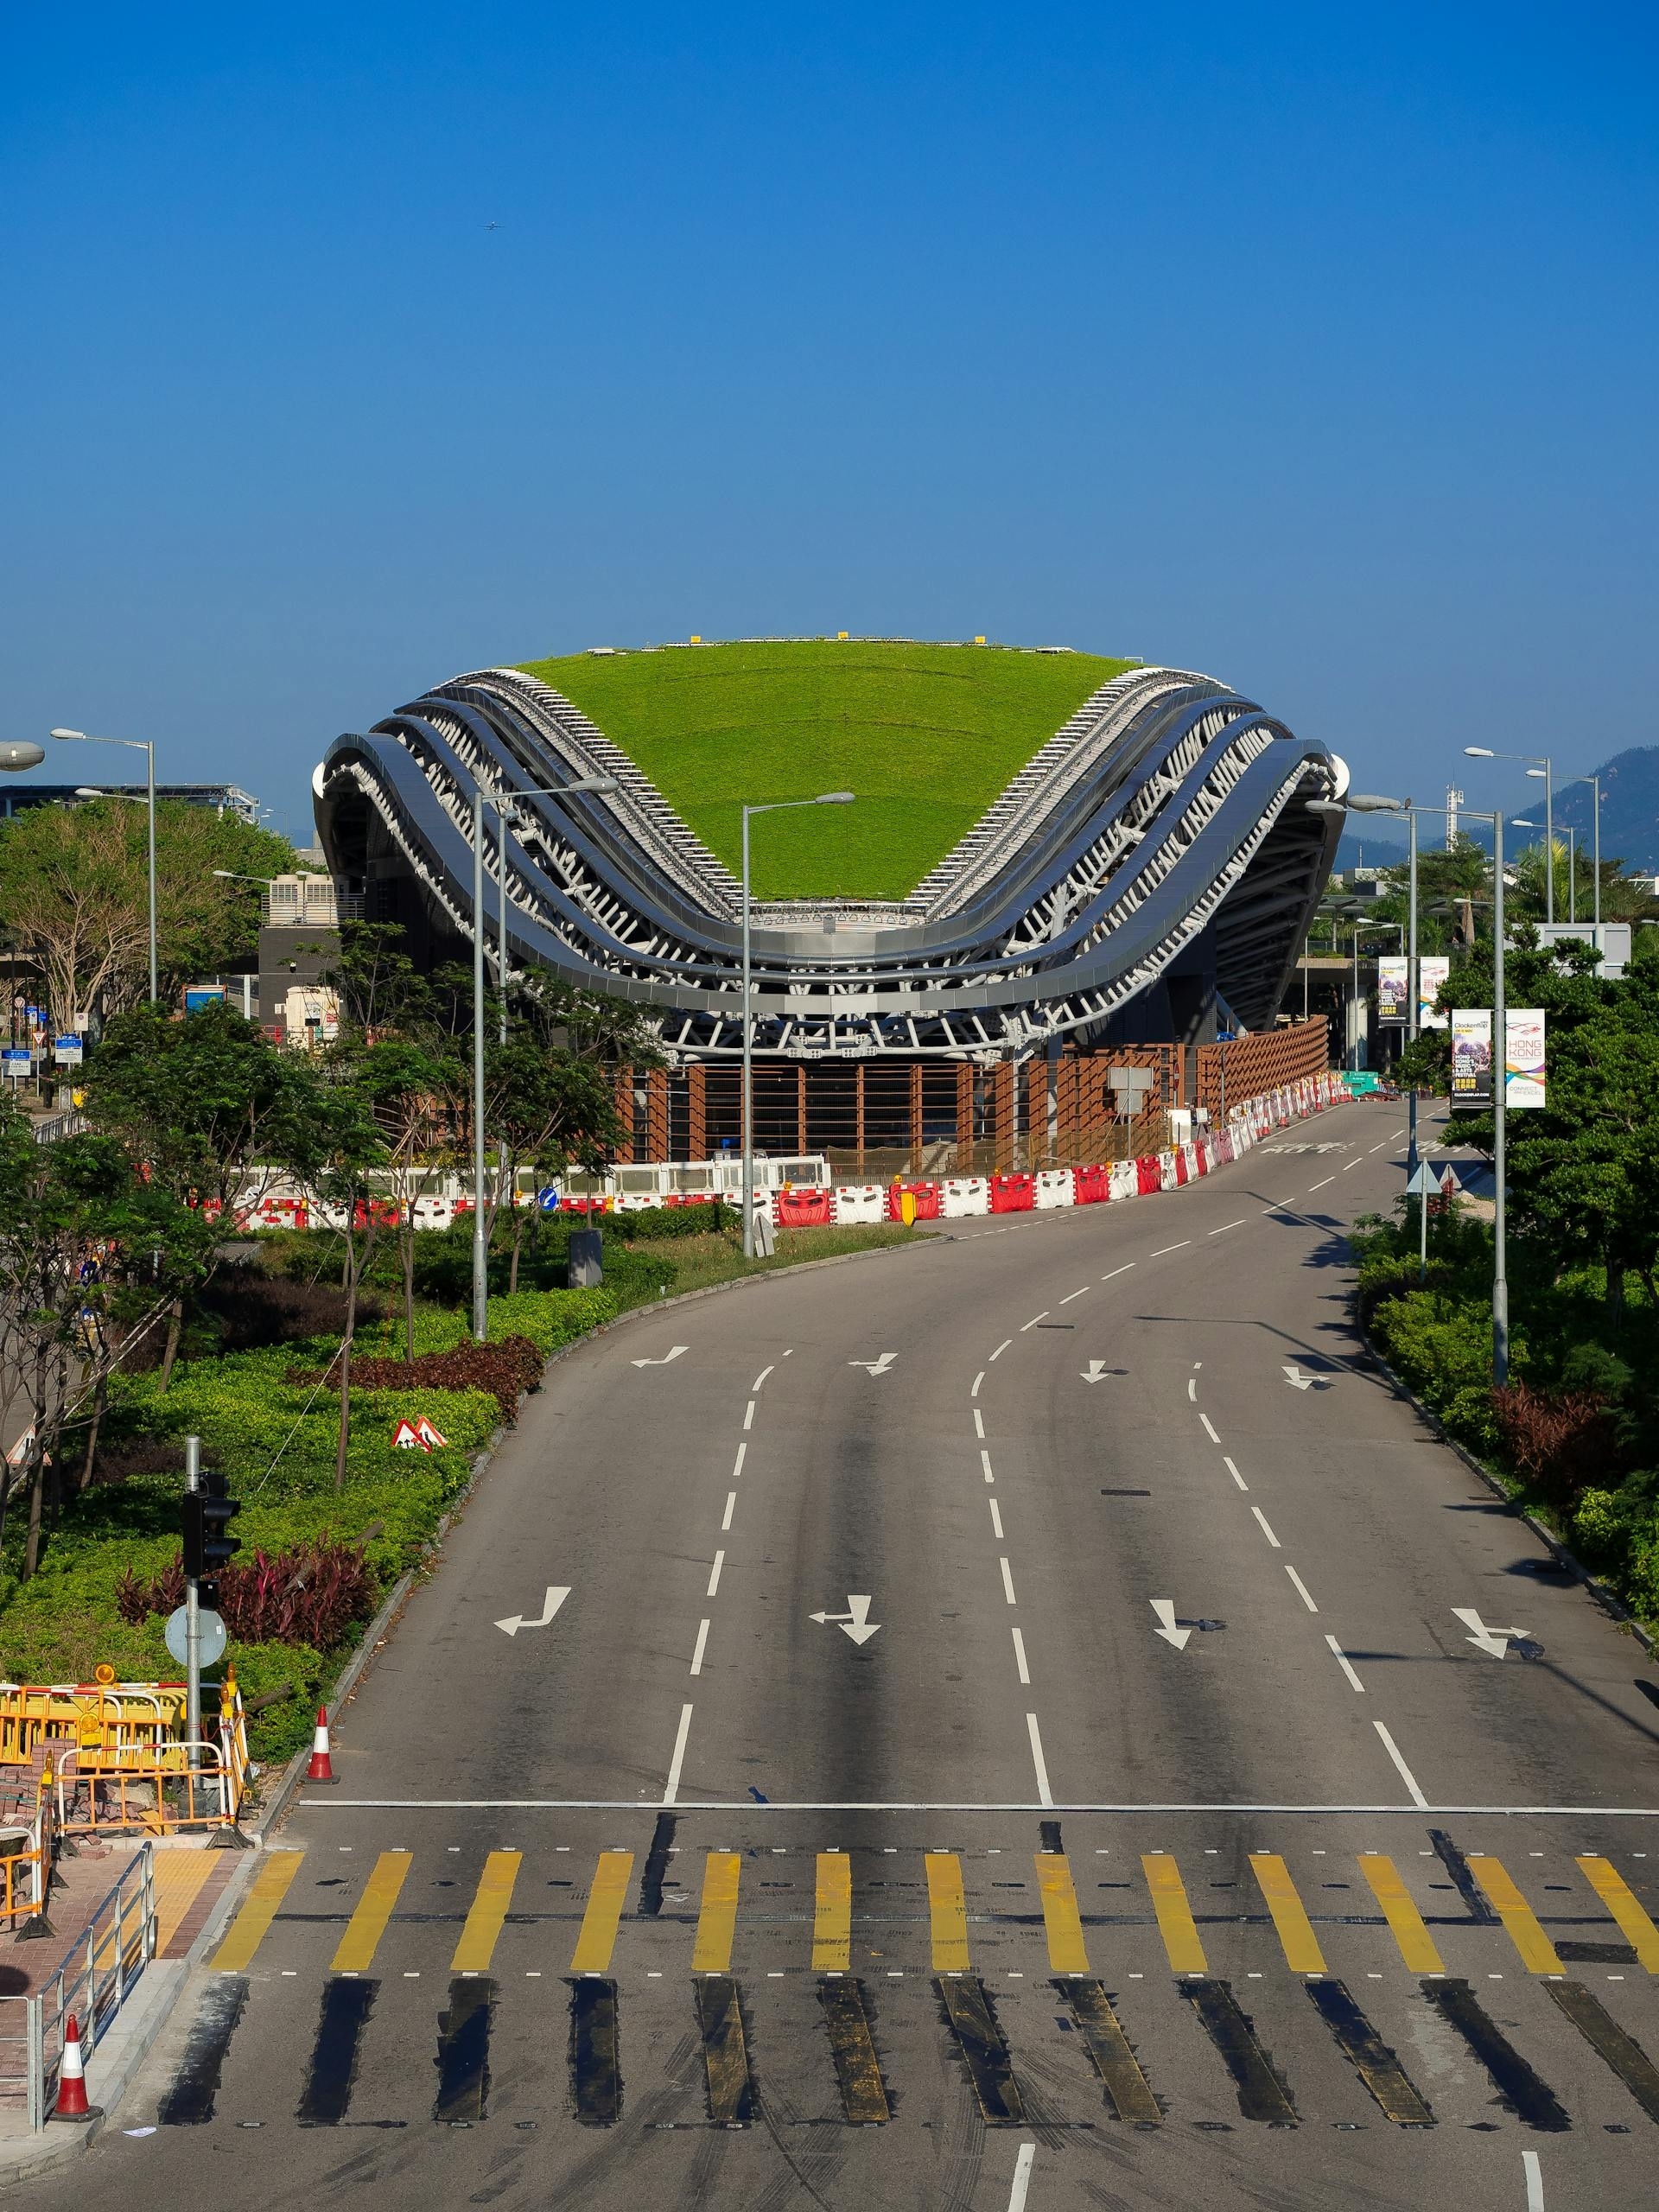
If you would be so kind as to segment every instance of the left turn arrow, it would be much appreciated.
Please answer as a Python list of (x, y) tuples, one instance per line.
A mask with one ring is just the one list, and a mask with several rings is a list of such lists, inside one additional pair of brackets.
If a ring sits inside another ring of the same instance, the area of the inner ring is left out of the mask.
[(515, 1637), (520, 1629), (545, 1627), (550, 1624), (565, 1599), (570, 1593), (570, 1586), (548, 1586), (546, 1592), (543, 1611), (537, 1618), (517, 1615), (497, 1620), (495, 1624), (511, 1637)]
[(663, 1357), (653, 1358), (635, 1358), (631, 1363), (636, 1369), (670, 1363), (685, 1352), (689, 1348), (681, 1344), (676, 1344)]

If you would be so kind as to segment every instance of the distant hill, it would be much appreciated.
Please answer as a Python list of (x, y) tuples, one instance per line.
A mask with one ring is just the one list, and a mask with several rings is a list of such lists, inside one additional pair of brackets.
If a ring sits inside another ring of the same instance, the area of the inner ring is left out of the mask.
[[(1659, 874), (1659, 745), (1631, 748), (1614, 757), (1598, 771), (1603, 790), (1601, 847), (1605, 861), (1618, 857), (1636, 873)], [(1592, 832), (1592, 792), (1588, 785), (1576, 783), (1558, 791), (1553, 805), (1556, 831), (1571, 825), (1586, 847)]]
[[(1357, 866), (1384, 868), (1405, 865), (1408, 856), (1408, 844), (1366, 834), (1363, 827), (1357, 835), (1351, 827), (1344, 832), (1339, 842), (1335, 865), (1336, 872), (1344, 874)], [(1419, 824), (1426, 837), (1433, 833), (1432, 823)], [(1350, 815), (1350, 824), (1364, 819)]]

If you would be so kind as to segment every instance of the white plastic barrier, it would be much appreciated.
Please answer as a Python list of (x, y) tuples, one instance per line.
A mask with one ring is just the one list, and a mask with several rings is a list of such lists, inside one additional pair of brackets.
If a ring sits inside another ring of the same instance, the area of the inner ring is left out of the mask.
[(1069, 1169), (1039, 1171), (1036, 1175), (1033, 1204), (1036, 1210), (1053, 1210), (1075, 1205), (1076, 1198), (1072, 1172)]
[(1178, 1178), (1175, 1151), (1166, 1150), (1158, 1154), (1161, 1189), (1167, 1191), (1178, 1187)]
[(1116, 1163), (1111, 1166), (1109, 1181), (1110, 1200), (1114, 1202), (1139, 1196), (1139, 1178), (1135, 1162), (1132, 1160)]
[(988, 1214), (989, 1210), (988, 1187), (986, 1179), (980, 1177), (945, 1179), (941, 1188), (941, 1215), (947, 1219)]
[(454, 1203), (451, 1198), (423, 1195), (414, 1201), (412, 1208), (413, 1224), (416, 1230), (446, 1230), (452, 1225), (454, 1217)]
[(1199, 1172), (1198, 1162), (1198, 1147), (1196, 1142), (1189, 1141), (1181, 1147), (1186, 1179), (1190, 1182), (1196, 1180)]
[(833, 1192), (834, 1217), (839, 1223), (874, 1223), (883, 1221), (886, 1214), (886, 1192), (882, 1185), (868, 1185), (857, 1186), (836, 1185)]
[(620, 1193), (613, 1201), (613, 1210), (617, 1212), (639, 1212), (656, 1210), (663, 1203), (659, 1195), (650, 1192)]

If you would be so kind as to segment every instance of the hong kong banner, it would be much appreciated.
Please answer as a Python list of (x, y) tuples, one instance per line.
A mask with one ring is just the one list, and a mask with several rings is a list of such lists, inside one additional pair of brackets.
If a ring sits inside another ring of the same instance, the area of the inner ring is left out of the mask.
[(1543, 1009), (1509, 1009), (1505, 1018), (1505, 1103), (1510, 1109), (1543, 1109), (1546, 1105), (1546, 1018)]
[(1377, 965), (1378, 982), (1378, 1016), (1380, 1024), (1387, 1026), (1404, 1026), (1407, 1020), (1409, 995), (1409, 963), (1403, 957), (1390, 957), (1379, 959)]
[(1447, 956), (1425, 956), (1419, 959), (1419, 1002), (1418, 1020), (1420, 1028), (1445, 1028), (1447, 1025), (1446, 1016), (1434, 1011), (1436, 1001), (1449, 976), (1450, 963)]
[(1488, 1104), (1491, 1099), (1491, 1012), (1487, 1009), (1456, 1009), (1451, 1017), (1452, 1058), (1451, 1095), (1453, 1105)]

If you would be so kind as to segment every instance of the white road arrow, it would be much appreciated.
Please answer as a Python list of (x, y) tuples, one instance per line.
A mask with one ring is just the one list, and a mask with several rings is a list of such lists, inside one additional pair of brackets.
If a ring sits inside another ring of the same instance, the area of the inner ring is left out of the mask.
[(843, 1616), (819, 1611), (808, 1618), (818, 1624), (834, 1624), (840, 1626), (856, 1645), (861, 1645), (876, 1633), (881, 1624), (868, 1623), (868, 1616), (872, 1599), (868, 1595), (854, 1595), (849, 1593), (848, 1599), (849, 1612)]
[(1290, 1385), (1300, 1391), (1306, 1391), (1311, 1388), (1322, 1390), (1331, 1387), (1328, 1378), (1321, 1375), (1302, 1373), (1297, 1364), (1292, 1363), (1283, 1367), (1283, 1372)]
[(690, 1348), (677, 1344), (666, 1354), (658, 1358), (636, 1358), (630, 1363), (636, 1368), (668, 1364), (683, 1354)]
[(1184, 1649), (1193, 1631), (1191, 1627), (1177, 1628), (1174, 1603), (1167, 1599), (1152, 1599), (1149, 1602), (1158, 1618), (1159, 1624), (1154, 1632), (1179, 1650)]
[(887, 1372), (895, 1361), (897, 1354), (886, 1351), (877, 1359), (871, 1361), (855, 1360), (849, 1362), (849, 1365), (866, 1368), (872, 1376), (879, 1376)]
[(1528, 1632), (1517, 1627), (1502, 1628), (1486, 1626), (1476, 1609), (1453, 1608), (1454, 1616), (1471, 1632), (1465, 1639), (1500, 1661), (1505, 1656), (1510, 1638), (1522, 1638)]
[(1095, 1359), (1090, 1361), (1088, 1370), (1080, 1374), (1080, 1379), (1089, 1383), (1095, 1383), (1103, 1379), (1123, 1375), (1126, 1370), (1107, 1367), (1104, 1362)]
[(549, 1625), (570, 1592), (570, 1586), (548, 1586), (543, 1611), (538, 1618), (531, 1618), (520, 1614), (499, 1620), (494, 1624), (510, 1637), (515, 1637), (521, 1628), (541, 1628)]

